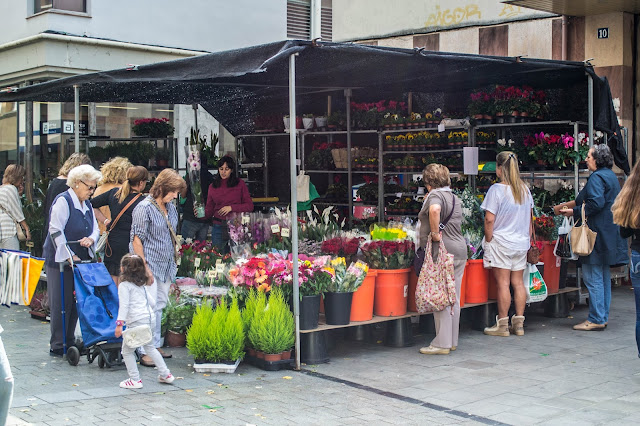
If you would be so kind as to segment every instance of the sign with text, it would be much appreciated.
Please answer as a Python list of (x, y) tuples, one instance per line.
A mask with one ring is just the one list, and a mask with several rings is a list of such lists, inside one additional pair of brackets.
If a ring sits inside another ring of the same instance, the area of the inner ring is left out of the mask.
[(599, 39), (608, 39), (609, 35), (609, 28), (607, 27), (603, 28), (598, 28), (597, 33), (598, 40)]

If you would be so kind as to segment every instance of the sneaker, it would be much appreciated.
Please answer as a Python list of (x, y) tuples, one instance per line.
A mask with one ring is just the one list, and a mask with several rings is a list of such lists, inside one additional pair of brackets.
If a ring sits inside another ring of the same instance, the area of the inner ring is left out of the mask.
[(162, 377), (160, 374), (158, 377), (158, 381), (161, 383), (165, 383), (169, 384), (173, 383), (175, 379), (173, 375), (170, 372), (166, 377)]
[(429, 345), (431, 346), (421, 348), (419, 351), (421, 354), (432, 355), (447, 355), (450, 353), (450, 349), (446, 348), (440, 348), (436, 347)]
[(119, 386), (122, 388), (129, 389), (139, 389), (143, 387), (142, 380), (134, 381), (130, 378), (129, 379), (122, 381)]

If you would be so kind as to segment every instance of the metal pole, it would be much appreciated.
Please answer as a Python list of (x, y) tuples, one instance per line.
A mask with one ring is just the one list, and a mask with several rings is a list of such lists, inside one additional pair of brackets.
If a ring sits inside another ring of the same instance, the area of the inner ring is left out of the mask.
[[(33, 156), (34, 146), (33, 141), (34, 137), (33, 124), (34, 113), (32, 100), (25, 103), (25, 143), (24, 166), (26, 171), (25, 180), (25, 189), (27, 200), (32, 203), (33, 173)], [(17, 162), (19, 165), (20, 153), (18, 149), (17, 156)]]
[(79, 137), (79, 118), (80, 114), (79, 91), (79, 86), (74, 84), (74, 107), (75, 121), (74, 125), (75, 141), (75, 151), (77, 154), (80, 150)]
[[(574, 192), (576, 198), (579, 191), (579, 160), (574, 163)], [(579, 152), (579, 144), (578, 139), (579, 131), (578, 124), (576, 121), (574, 124), (574, 148), (575, 152)]]
[(348, 172), (347, 177), (348, 181), (347, 185), (348, 189), (348, 205), (349, 225), (350, 230), (353, 225), (353, 202), (352, 189), (353, 183), (352, 174), (352, 170), (351, 141), (351, 110), (350, 106), (352, 90), (350, 89), (345, 89), (344, 93), (346, 98), (347, 143), (347, 168)]
[(321, 38), (321, 6), (322, 0), (311, 0), (310, 10), (311, 14), (311, 20), (310, 39), (312, 40), (316, 39)]
[(588, 128), (589, 146), (593, 146), (594, 132), (594, 108), (593, 101), (594, 103), (593, 86), (593, 77), (589, 74), (587, 74), (588, 82)]
[(299, 296), (298, 266), (298, 238), (297, 215), (297, 194), (296, 161), (297, 134), (296, 127), (296, 104), (295, 81), (295, 58), (298, 54), (291, 54), (289, 64), (289, 104), (290, 112), (289, 116), (290, 124), (290, 179), (291, 201), (291, 217), (292, 221), (291, 230), (292, 255), (293, 271), (293, 303), (295, 323), (295, 330), (296, 338), (295, 342), (296, 362), (296, 369), (300, 371), (300, 331)]
[(194, 126), (197, 131), (198, 127), (198, 104), (192, 104), (192, 107), (194, 111)]

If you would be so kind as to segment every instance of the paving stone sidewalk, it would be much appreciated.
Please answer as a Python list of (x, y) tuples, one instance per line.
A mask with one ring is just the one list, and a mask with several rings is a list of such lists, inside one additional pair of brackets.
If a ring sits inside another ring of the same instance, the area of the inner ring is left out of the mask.
[(49, 324), (31, 319), (25, 307), (0, 308), (0, 322), (5, 330), (2, 336), (16, 382), (9, 424), (64, 425), (83, 424), (228, 424), (232, 425), (307, 424), (329, 425), (342, 424), (636, 424), (640, 408), (640, 365), (635, 344), (635, 309), (633, 293), (627, 286), (613, 290), (612, 316), (605, 332), (575, 332), (570, 326), (587, 318), (586, 306), (577, 307), (571, 314), (573, 318), (551, 319), (535, 313), (527, 315), (525, 336), (504, 338), (485, 336), (479, 331), (462, 330), (458, 350), (447, 356), (425, 356), (418, 353), (419, 347), (429, 342), (433, 335), (416, 335), (413, 348), (388, 348), (374, 340), (368, 343), (340, 339), (331, 351), (331, 363), (304, 367), (304, 371), (266, 372), (242, 363), (234, 375), (195, 374), (191, 367), (193, 360), (184, 348), (171, 350), (175, 356), (167, 364), (178, 378), (173, 385), (158, 384), (156, 370), (140, 366), (144, 388), (136, 391), (120, 389), (117, 384), (127, 376), (124, 367), (101, 369), (83, 359), (76, 368), (48, 355)]

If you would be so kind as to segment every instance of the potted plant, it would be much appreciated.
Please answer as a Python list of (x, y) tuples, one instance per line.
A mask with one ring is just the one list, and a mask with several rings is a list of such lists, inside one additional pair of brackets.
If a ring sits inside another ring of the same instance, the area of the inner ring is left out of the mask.
[(236, 296), (232, 298), (231, 306), (227, 306), (227, 303), (220, 301), (214, 310), (209, 303), (204, 303), (197, 308), (187, 334), (187, 349), (195, 357), (194, 368), (197, 372), (218, 372), (233, 373), (244, 356), (245, 339), (243, 323)]
[(340, 111), (334, 111), (328, 118), (328, 126), (330, 130), (342, 130), (346, 128), (346, 116), (344, 112)]
[(165, 138), (173, 134), (175, 129), (169, 122), (169, 119), (165, 118), (157, 119), (159, 118), (149, 118), (143, 119), (135, 120), (132, 129), (134, 134), (138, 136), (144, 136), (154, 138)]
[(261, 311), (256, 311), (251, 322), (251, 327), (249, 332), (249, 336), (251, 343), (258, 351), (263, 352), (265, 361), (269, 362), (273, 362), (281, 360), (283, 352), (290, 350), (293, 346), (295, 341), (295, 327), (293, 314), (285, 300), (280, 288), (276, 287), (270, 292), (269, 300), (266, 308)]
[(315, 124), (318, 129), (324, 129), (327, 127), (328, 121), (326, 116), (316, 116), (315, 119)]
[(157, 148), (155, 155), (156, 161), (156, 165), (161, 168), (165, 168), (168, 167), (170, 158), (171, 158), (171, 150), (167, 148), (159, 148), (158, 150)]
[(91, 160), (93, 164), (99, 168), (106, 159), (107, 161), (107, 153), (105, 148), (99, 146), (95, 146), (90, 148), (88, 153)]
[(311, 272), (306, 278), (306, 280), (300, 281), (299, 293), (300, 301), (300, 330), (306, 330), (315, 329), (318, 325), (319, 312), (321, 297), (331, 280), (331, 275), (326, 271), (322, 270), (322, 266), (327, 263), (327, 256), (322, 256), (313, 260), (312, 265)]
[(140, 141), (136, 141), (129, 144), (131, 151), (131, 153), (129, 158), (133, 165), (141, 165), (147, 167), (150, 159), (154, 157), (156, 149), (153, 143)]
[(192, 321), (193, 316), (195, 312), (195, 306), (189, 303), (186, 303), (174, 297), (170, 297), (163, 313), (163, 321), (166, 329), (165, 338), (165, 345), (171, 347), (183, 347), (186, 343), (186, 333)]
[(313, 128), (314, 121), (314, 117), (313, 114), (304, 114), (302, 120), (304, 129), (309, 130)]
[(369, 269), (367, 264), (360, 261), (350, 264), (348, 268), (344, 257), (339, 257), (331, 260), (323, 270), (329, 273), (331, 278), (324, 293), (326, 323), (332, 325), (347, 325), (350, 321), (353, 292), (355, 292), (362, 283)]
[(259, 291), (255, 288), (251, 288), (249, 291), (245, 300), (245, 307), (241, 313), (245, 335), (245, 347), (248, 348), (248, 352), (250, 356), (254, 357), (256, 356), (256, 352), (255, 348), (251, 342), (250, 331), (253, 320), (257, 312), (262, 312), (266, 306), (266, 295), (264, 291)]

